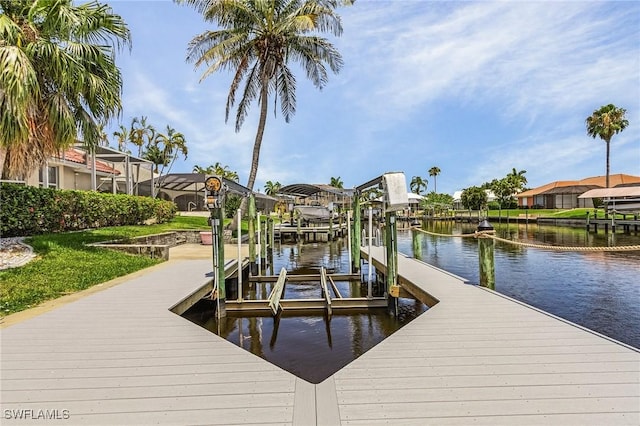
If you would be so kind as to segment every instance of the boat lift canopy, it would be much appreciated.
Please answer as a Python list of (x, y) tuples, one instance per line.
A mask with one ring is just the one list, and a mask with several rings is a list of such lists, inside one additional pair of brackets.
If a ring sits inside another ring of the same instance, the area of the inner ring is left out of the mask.
[(609, 209), (613, 209), (617, 211), (640, 211), (640, 186), (629, 186), (625, 187), (606, 188), (592, 189), (578, 196), (578, 198), (602, 198)]

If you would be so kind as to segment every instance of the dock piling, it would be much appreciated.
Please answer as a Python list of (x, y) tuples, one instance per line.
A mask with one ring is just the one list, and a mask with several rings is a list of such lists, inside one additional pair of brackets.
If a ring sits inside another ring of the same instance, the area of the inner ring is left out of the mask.
[(243, 276), (242, 265), (242, 229), (241, 224), (242, 214), (242, 210), (238, 208), (237, 213), (237, 221), (238, 225), (237, 232), (237, 260), (238, 264), (237, 283), (237, 297), (239, 303), (243, 300), (243, 293), (242, 280)]
[(255, 224), (256, 211), (255, 198), (252, 194), (249, 197), (249, 204), (248, 209), (249, 217), (248, 226), (249, 248), (249, 253), (250, 269), (251, 275), (258, 275), (258, 270), (256, 260), (256, 240), (255, 231), (256, 233)]
[[(491, 238), (483, 237), (481, 234), (478, 239), (479, 267), (479, 284), (482, 286), (495, 290), (495, 274), (494, 253), (495, 241)], [(484, 232), (495, 233), (494, 228), (486, 219), (477, 226), (478, 232)]]
[(361, 260), (360, 256), (361, 236), (361, 222), (360, 199), (360, 194), (356, 192), (353, 198), (353, 225), (351, 229), (352, 235), (351, 241), (352, 259), (352, 271), (356, 273), (360, 271), (360, 266)]
[(386, 277), (386, 284), (388, 299), (388, 309), (392, 315), (397, 316), (398, 312), (398, 304), (397, 298), (399, 289), (397, 283), (397, 277), (398, 273), (397, 266), (398, 259), (397, 246), (397, 225), (395, 212), (388, 212), (385, 214), (386, 224), (385, 229), (386, 227), (385, 237), (387, 270)]
[(412, 243), (413, 257), (416, 259), (421, 260), (422, 258), (422, 233), (414, 229), (411, 230), (412, 234)]

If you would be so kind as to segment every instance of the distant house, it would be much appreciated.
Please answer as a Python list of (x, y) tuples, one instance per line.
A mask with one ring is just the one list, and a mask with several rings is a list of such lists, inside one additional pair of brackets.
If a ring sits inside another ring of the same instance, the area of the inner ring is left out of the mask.
[(134, 194), (138, 192), (137, 182), (150, 179), (152, 175), (153, 165), (150, 161), (137, 158), (127, 153), (123, 153), (106, 147), (96, 147), (95, 156), (79, 145), (65, 149), (59, 154), (48, 159), (45, 165), (32, 173), (24, 182), (28, 185), (61, 189), (82, 190), (94, 190), (104, 192)]
[[(463, 191), (464, 190), (458, 190), (460, 191), (455, 191), (453, 195), (453, 208), (457, 210), (460, 210), (465, 208), (462, 204), (461, 198)], [(491, 202), (496, 200), (497, 197), (495, 195), (492, 190), (485, 189), (485, 193), (487, 194), (487, 202)]]
[[(582, 208), (593, 208), (592, 198), (579, 198), (580, 195), (592, 189), (605, 188), (606, 184), (606, 176), (598, 176), (572, 181), (555, 181), (520, 193), (516, 195), (519, 208), (536, 208), (559, 209)], [(636, 176), (624, 174), (615, 174), (610, 176), (610, 187), (636, 185), (640, 185), (640, 176)]]

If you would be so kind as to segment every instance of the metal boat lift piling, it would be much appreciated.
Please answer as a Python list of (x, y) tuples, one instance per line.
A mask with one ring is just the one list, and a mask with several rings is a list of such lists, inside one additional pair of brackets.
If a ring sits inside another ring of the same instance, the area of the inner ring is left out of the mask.
[[(211, 297), (216, 299), (218, 320), (226, 315), (227, 311), (271, 311), (276, 316), (280, 310), (325, 309), (330, 316), (334, 309), (367, 309), (386, 305), (393, 316), (398, 314), (398, 300), (401, 290), (397, 277), (397, 222), (396, 211), (406, 208), (408, 204), (405, 176), (402, 172), (386, 173), (355, 188), (353, 207), (353, 220), (354, 226), (350, 228), (350, 215), (347, 215), (347, 223), (343, 224), (341, 219), (336, 227), (330, 214), (327, 238), (332, 240), (335, 235), (343, 235), (345, 226), (349, 233), (352, 262), (351, 269), (358, 272), (360, 268), (361, 217), (360, 198), (363, 191), (373, 187), (382, 187), (384, 200), (383, 207), (385, 222), (383, 233), (386, 250), (385, 277), (385, 290), (383, 298), (374, 298), (372, 292), (372, 264), (370, 258), (368, 264), (368, 289), (366, 298), (343, 298), (331, 277), (323, 267), (316, 279), (320, 282), (323, 298), (318, 300), (308, 299), (285, 300), (281, 299), (286, 280), (291, 279), (283, 269), (280, 274), (269, 298), (262, 300), (243, 300), (242, 271), (238, 271), (237, 288), (237, 301), (227, 300), (224, 271), (219, 266), (224, 263), (224, 247), (221, 236), (222, 232), (222, 209), (224, 205), (224, 194), (227, 189), (219, 176), (207, 176), (205, 184), (205, 203), (211, 211), (212, 234), (216, 237), (213, 246), (213, 273), (214, 279)], [(256, 210), (253, 194), (247, 191), (249, 220), (249, 259), (250, 281), (270, 280), (261, 275), (269, 263), (272, 267), (272, 253), (276, 232), (272, 219), (268, 216), (263, 220)], [(369, 207), (369, 221), (368, 246), (372, 246), (372, 213)], [(298, 219), (296, 229), (296, 234), (299, 238), (303, 233)], [(243, 264), (242, 259), (238, 259), (238, 264)], [(329, 289), (333, 290), (334, 299)]]

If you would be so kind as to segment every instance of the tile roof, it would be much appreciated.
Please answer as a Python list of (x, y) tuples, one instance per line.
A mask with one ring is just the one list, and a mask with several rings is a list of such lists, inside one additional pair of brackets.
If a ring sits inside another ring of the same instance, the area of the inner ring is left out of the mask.
[[(556, 181), (517, 194), (517, 198), (529, 197), (542, 194), (553, 189), (564, 187), (581, 186), (593, 186), (606, 187), (606, 176), (596, 176), (594, 177), (590, 177), (580, 180), (576, 180)], [(614, 174), (610, 176), (610, 186), (613, 187), (624, 184), (640, 183), (640, 176), (636, 176), (624, 174)], [(560, 193), (557, 189), (554, 193)]]
[[(68, 148), (64, 153), (64, 155), (58, 158), (71, 162), (86, 165), (87, 169), (91, 169), (91, 162), (87, 160), (87, 153), (77, 149), (73, 148)], [(107, 163), (96, 159), (96, 171), (112, 174), (119, 175), (120, 171), (114, 168)]]

